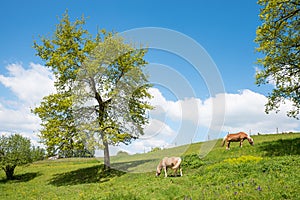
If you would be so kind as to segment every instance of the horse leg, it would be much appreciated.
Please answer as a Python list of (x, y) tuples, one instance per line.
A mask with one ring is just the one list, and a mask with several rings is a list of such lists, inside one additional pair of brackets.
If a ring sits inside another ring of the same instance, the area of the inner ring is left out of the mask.
[(240, 140), (240, 147), (242, 147), (243, 141), (244, 140)]
[(164, 167), (165, 177), (167, 177), (167, 167)]
[(177, 177), (177, 169), (174, 169), (174, 177)]
[(182, 176), (182, 170), (180, 166), (180, 176)]
[(226, 150), (229, 150), (230, 148), (230, 141), (227, 141)]

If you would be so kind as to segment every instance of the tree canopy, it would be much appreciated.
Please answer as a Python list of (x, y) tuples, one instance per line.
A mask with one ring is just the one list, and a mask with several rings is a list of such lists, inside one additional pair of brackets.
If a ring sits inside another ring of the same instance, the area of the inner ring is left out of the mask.
[(300, 49), (300, 0), (259, 0), (257, 4), (261, 5), (260, 18), (262, 21), (262, 25), (257, 28), (255, 41), (259, 45), (256, 50), (262, 53), (263, 57), (258, 59), (258, 63), (265, 69), (257, 71), (256, 78), (256, 82), (258, 85), (271, 83), (275, 85), (272, 93), (268, 95), (268, 101), (266, 105), (266, 112), (273, 110), (279, 111), (280, 105), (288, 100), (292, 102), (292, 107), (287, 114), (288, 116), (298, 118), (300, 110), (300, 55), (299, 57)]
[(52, 94), (44, 98), (40, 106), (32, 110), (35, 114), (39, 115), (42, 120), (42, 125), (41, 136), (44, 142), (47, 146), (63, 148), (59, 144), (63, 144), (68, 148), (75, 145), (83, 145), (86, 147), (95, 147), (97, 144), (104, 149), (105, 164), (106, 168), (110, 166), (109, 151), (108, 145), (117, 145), (121, 143), (129, 144), (133, 140), (143, 133), (143, 126), (148, 122), (146, 113), (148, 109), (153, 108), (149, 105), (148, 100), (152, 96), (147, 92), (150, 86), (144, 67), (147, 63), (143, 58), (147, 51), (143, 48), (136, 48), (134, 45), (123, 42), (125, 41), (115, 33), (109, 32), (102, 30), (93, 38), (88, 31), (83, 28), (85, 22), (84, 18), (71, 22), (67, 12), (57, 26), (52, 38), (41, 38), (42, 44), (34, 43), (34, 47), (37, 51), (37, 55), (46, 61), (45, 65), (51, 69), (56, 77), (55, 85), (57, 90), (57, 94)]
[(110, 33), (104, 35), (103, 40), (99, 43), (90, 56), (83, 64), (79, 70), (74, 90), (75, 95), (78, 101), (76, 110), (79, 111), (78, 115), (79, 123), (85, 132), (92, 135), (89, 137), (94, 137), (94, 133), (101, 140), (104, 149), (105, 165), (110, 166), (109, 158), (108, 145), (117, 145), (120, 143), (129, 144), (132, 140), (137, 138), (143, 134), (143, 126), (148, 122), (147, 118), (146, 111), (152, 108), (147, 101), (151, 96), (148, 92), (148, 88), (152, 86), (148, 82), (147, 77), (143, 69), (146, 63), (143, 58), (146, 52), (146, 49), (136, 49), (130, 44), (126, 44), (121, 37)]

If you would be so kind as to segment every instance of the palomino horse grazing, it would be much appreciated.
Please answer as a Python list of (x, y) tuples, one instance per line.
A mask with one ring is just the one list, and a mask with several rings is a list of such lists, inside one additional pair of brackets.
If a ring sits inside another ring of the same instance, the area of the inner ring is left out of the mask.
[(170, 168), (174, 170), (174, 174), (175, 176), (177, 175), (177, 171), (179, 168), (180, 172), (180, 176), (182, 176), (181, 162), (182, 161), (180, 157), (169, 157), (171, 158), (165, 157), (160, 162), (157, 167), (156, 176), (159, 176), (161, 174), (161, 170), (164, 169), (165, 175), (166, 178), (167, 176), (167, 168)]
[(230, 148), (230, 142), (240, 142), (240, 147), (242, 147), (243, 142), (246, 138), (250, 144), (253, 145), (254, 145), (254, 142), (252, 138), (245, 133), (244, 132), (240, 132), (238, 133), (232, 134), (228, 134), (228, 135), (224, 137), (222, 144), (223, 147), (226, 141), (227, 142), (226, 149), (229, 150)]

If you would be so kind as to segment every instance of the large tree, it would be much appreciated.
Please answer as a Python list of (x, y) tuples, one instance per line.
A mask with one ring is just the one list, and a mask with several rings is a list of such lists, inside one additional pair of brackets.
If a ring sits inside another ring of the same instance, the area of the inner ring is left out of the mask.
[(279, 106), (287, 100), (292, 102), (292, 107), (287, 114), (292, 117), (298, 118), (300, 110), (300, 31), (300, 0), (259, 0), (258, 3), (261, 7), (260, 13), (260, 17), (263, 23), (257, 29), (255, 40), (259, 46), (257, 47), (257, 51), (262, 53), (263, 57), (258, 59), (258, 63), (265, 69), (257, 71), (256, 78), (257, 85), (271, 83), (275, 85), (275, 86), (272, 92), (268, 97), (268, 101), (266, 105), (266, 112), (273, 110), (279, 111)]
[[(151, 108), (146, 99), (151, 97), (147, 90), (150, 86), (143, 68), (146, 63), (143, 58), (146, 52), (143, 48), (136, 49), (133, 45), (127, 44), (119, 37), (112, 33), (107, 33), (103, 30), (93, 38), (83, 27), (85, 23), (84, 18), (71, 23), (68, 14), (65, 14), (57, 28), (52, 38), (42, 38), (42, 45), (35, 42), (34, 46), (37, 51), (39, 56), (46, 61), (45, 65), (53, 71), (56, 77), (55, 85), (57, 89), (57, 94), (46, 97), (40, 107), (34, 110), (37, 114), (41, 116), (45, 129), (40, 133), (47, 138), (55, 137), (51, 142), (59, 144), (65, 136), (69, 139), (74, 138), (74, 134), (81, 139), (89, 140), (89, 145), (93, 146), (99, 144), (104, 150), (104, 163), (106, 167), (110, 167), (109, 149), (108, 145), (116, 145), (122, 142), (128, 144), (131, 140), (136, 138), (143, 133), (143, 127), (147, 122), (146, 110)], [(59, 106), (66, 99), (70, 99), (70, 104), (65, 107)], [(51, 118), (45, 110), (39, 110), (46, 105), (50, 108)], [(72, 127), (71, 133), (69, 128), (64, 127)], [(64, 98), (57, 98), (61, 95)], [(52, 97), (56, 97), (53, 102)]]
[(120, 143), (129, 144), (131, 140), (139, 137), (143, 132), (143, 127), (147, 122), (147, 118), (146, 111), (152, 108), (147, 101), (152, 96), (148, 93), (148, 89), (151, 85), (148, 82), (144, 69), (146, 62), (143, 58), (146, 52), (146, 49), (137, 49), (132, 45), (124, 42), (122, 38), (110, 33), (103, 35), (103, 40), (99, 43), (90, 56), (83, 64), (78, 73), (76, 84), (74, 89), (77, 99), (78, 123), (93, 137), (99, 138), (104, 150), (104, 163), (106, 167), (110, 167), (109, 145), (116, 145)]
[(0, 167), (5, 171), (7, 179), (9, 180), (13, 179), (14, 171), (17, 166), (25, 165), (26, 164), (32, 162), (32, 159), (31, 144), (29, 139), (25, 138), (18, 134), (17, 134), (6, 137), (7, 136), (1, 136), (0, 139)]

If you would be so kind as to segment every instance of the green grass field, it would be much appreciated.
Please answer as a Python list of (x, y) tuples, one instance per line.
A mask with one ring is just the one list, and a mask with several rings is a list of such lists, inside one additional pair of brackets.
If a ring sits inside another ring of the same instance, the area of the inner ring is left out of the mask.
[[(15, 180), (6, 181), (4, 172), (0, 171), (0, 199), (89, 199), (277, 199), (299, 199), (300, 193), (300, 134), (292, 134), (264, 135), (254, 136), (255, 146), (250, 146), (246, 140), (242, 148), (238, 148), (239, 143), (232, 143), (230, 151), (226, 151), (224, 147), (220, 146), (222, 140), (218, 140), (212, 150), (204, 158), (198, 158), (200, 147), (206, 143), (198, 143), (144, 154), (126, 155), (111, 158), (113, 169), (103, 172), (102, 160), (94, 158), (90, 159), (71, 159), (47, 160), (33, 163), (29, 165), (15, 168)], [(183, 160), (183, 177), (155, 177), (155, 170), (159, 160), (165, 155), (174, 156), (181, 156)], [(183, 156), (178, 154), (184, 151)]]

